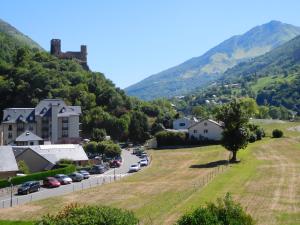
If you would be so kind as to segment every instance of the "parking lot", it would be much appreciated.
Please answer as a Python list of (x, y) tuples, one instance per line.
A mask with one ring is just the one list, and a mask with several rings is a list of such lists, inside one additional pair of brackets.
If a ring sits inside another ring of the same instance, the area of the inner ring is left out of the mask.
[(84, 180), (80, 182), (74, 182), (68, 185), (62, 185), (57, 188), (45, 188), (41, 187), (40, 191), (36, 192), (26, 195), (17, 195), (14, 187), (13, 199), (11, 203), (11, 198), (10, 193), (5, 193), (0, 196), (0, 208), (5, 208), (22, 204), (33, 201), (50, 197), (62, 195), (73, 192), (89, 188), (108, 183), (121, 179), (124, 177), (129, 175), (128, 170), (131, 164), (135, 164), (140, 161), (140, 158), (132, 154), (132, 152), (127, 150), (123, 149), (121, 155), (123, 160), (122, 165), (118, 168), (113, 168), (109, 170), (102, 174), (91, 175), (89, 179)]

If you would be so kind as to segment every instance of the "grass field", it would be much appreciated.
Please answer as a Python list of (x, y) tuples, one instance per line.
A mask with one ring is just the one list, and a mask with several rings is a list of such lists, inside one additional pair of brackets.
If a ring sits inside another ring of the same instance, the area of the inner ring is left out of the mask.
[[(299, 126), (300, 123), (263, 123), (268, 135), (274, 127), (283, 129), (286, 137), (279, 139), (273, 139), (268, 137), (261, 141), (249, 145), (246, 150), (241, 150), (238, 155), (242, 162), (223, 169), (218, 168), (228, 157), (228, 153), (221, 146), (211, 146), (198, 148), (171, 150), (150, 151), (153, 161), (150, 167), (134, 175), (117, 182), (59, 197), (47, 199), (10, 209), (0, 210), (0, 219), (29, 220), (34, 220), (47, 213), (55, 213), (64, 206), (72, 202), (109, 205), (133, 210), (143, 224), (174, 224), (180, 215), (201, 205), (208, 201), (213, 201), (218, 197), (222, 197), (227, 192), (231, 192), (234, 198), (242, 204), (251, 215), (256, 219), (258, 224), (271, 224), (293, 225), (300, 224), (300, 132), (286, 130), (290, 127)], [(210, 177), (214, 172), (214, 177), (207, 185), (203, 186)]]

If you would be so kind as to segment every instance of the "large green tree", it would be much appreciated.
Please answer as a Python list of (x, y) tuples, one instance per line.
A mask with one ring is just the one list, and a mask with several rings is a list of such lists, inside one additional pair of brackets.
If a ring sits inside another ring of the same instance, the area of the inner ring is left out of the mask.
[(136, 143), (144, 143), (149, 137), (149, 127), (148, 120), (145, 114), (141, 112), (135, 111), (137, 112), (133, 112), (131, 118), (129, 128), (129, 136), (130, 140)]
[(237, 162), (237, 152), (241, 149), (245, 148), (248, 144), (249, 132), (247, 126), (249, 119), (249, 114), (244, 108), (243, 102), (239, 100), (235, 99), (229, 103), (222, 106), (216, 116), (218, 120), (224, 122), (224, 128), (223, 133), (222, 144), (228, 151), (232, 152), (232, 156), (229, 162)]

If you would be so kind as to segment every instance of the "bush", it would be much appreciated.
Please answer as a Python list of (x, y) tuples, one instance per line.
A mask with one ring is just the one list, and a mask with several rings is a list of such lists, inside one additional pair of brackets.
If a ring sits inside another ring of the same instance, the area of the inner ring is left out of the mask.
[(251, 216), (245, 212), (241, 206), (233, 201), (231, 195), (227, 193), (224, 199), (218, 199), (216, 204), (212, 203), (208, 203), (205, 207), (201, 207), (195, 210), (194, 212), (184, 215), (178, 220), (177, 225), (218, 225), (222, 224), (239, 225), (251, 225), (255, 224), (255, 223)]
[(79, 207), (78, 205), (74, 204), (66, 207), (57, 215), (48, 215), (44, 216), (41, 220), (36, 222), (36, 225), (69, 225), (73, 224), (82, 225), (87, 225), (91, 224), (98, 225), (137, 225), (139, 221), (132, 212), (125, 210), (110, 207), (106, 206), (83, 206)]
[(249, 142), (252, 143), (256, 141), (257, 139), (257, 135), (253, 133), (251, 133), (249, 137)]
[[(76, 169), (75, 165), (66, 165), (60, 164), (61, 168), (56, 169), (47, 171), (30, 174), (31, 175), (13, 177), (11, 181), (14, 184), (12, 185), (17, 185), (23, 183), (27, 181), (36, 180), (42, 180), (47, 177), (56, 175), (57, 174), (68, 174), (74, 172)], [(10, 186), (10, 183), (6, 180), (0, 180), (0, 188)]]
[(25, 174), (29, 174), (30, 172), (29, 168), (25, 162), (26, 161), (20, 160), (18, 163), (19, 171)]
[(278, 129), (274, 129), (272, 133), (272, 137), (275, 138), (281, 138), (283, 135), (283, 131)]
[(176, 132), (164, 131), (160, 131), (162, 132), (158, 132), (155, 136), (157, 140), (157, 143), (159, 147), (162, 146), (169, 146), (182, 145), (186, 144), (186, 134), (182, 132)]
[(265, 138), (265, 133), (263, 129), (264, 128), (259, 128), (255, 130), (255, 135), (256, 133), (257, 140), (261, 140), (264, 136)]

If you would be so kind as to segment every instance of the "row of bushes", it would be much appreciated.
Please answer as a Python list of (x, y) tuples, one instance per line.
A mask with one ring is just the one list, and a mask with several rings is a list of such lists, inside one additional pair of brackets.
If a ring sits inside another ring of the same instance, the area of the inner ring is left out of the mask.
[[(36, 222), (36, 225), (59, 225), (82, 224), (125, 225), (139, 225), (139, 220), (131, 211), (105, 206), (80, 206), (76, 204), (71, 204), (63, 209), (63, 210), (56, 215), (45, 215), (41, 220)], [(207, 203), (206, 207), (201, 207), (192, 212), (189, 212), (181, 217), (177, 222), (176, 225), (207, 225), (234, 224), (253, 225), (255, 222), (250, 215), (246, 213), (239, 203), (234, 202), (230, 194), (228, 194), (222, 199), (218, 199), (216, 203)]]
[[(56, 175), (57, 174), (68, 174), (74, 172), (76, 169), (75, 165), (71, 164), (61, 164), (60, 166), (61, 168), (56, 169), (47, 171), (30, 174), (25, 176), (21, 176), (13, 177), (11, 181), (13, 185), (17, 185), (23, 183), (27, 181), (36, 180), (42, 180), (47, 177)], [(2, 188), (10, 186), (10, 182), (7, 180), (0, 180), (0, 188)]]
[(158, 147), (167, 146), (174, 146), (193, 145), (204, 145), (217, 144), (220, 142), (218, 141), (210, 140), (206, 138), (200, 138), (198, 139), (193, 137), (193, 135), (190, 139), (187, 133), (181, 132), (162, 131), (157, 133), (156, 133), (155, 137), (156, 137)]

